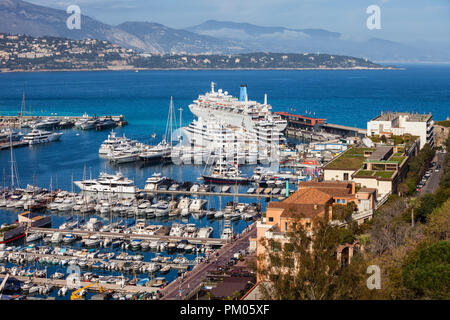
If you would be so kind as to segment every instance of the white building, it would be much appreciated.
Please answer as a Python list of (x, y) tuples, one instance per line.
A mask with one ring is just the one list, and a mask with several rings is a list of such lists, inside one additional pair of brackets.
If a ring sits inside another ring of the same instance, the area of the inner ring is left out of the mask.
[(393, 112), (383, 113), (367, 123), (367, 135), (370, 136), (377, 135), (384, 136), (409, 134), (420, 137), (420, 150), (427, 142), (432, 148), (434, 144), (434, 124), (431, 113), (429, 114), (421, 114)]

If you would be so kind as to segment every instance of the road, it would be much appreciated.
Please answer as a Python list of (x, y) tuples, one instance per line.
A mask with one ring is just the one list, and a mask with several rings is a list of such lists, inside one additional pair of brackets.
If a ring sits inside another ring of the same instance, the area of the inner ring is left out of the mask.
[(438, 173), (434, 171), (436, 167), (431, 168), (433, 171), (426, 183), (424, 187), (418, 192), (419, 197), (420, 196), (426, 193), (434, 193), (438, 187), (440, 178), (442, 176), (443, 172), (443, 167), (442, 165), (445, 155), (444, 153), (436, 152), (435, 156), (432, 161), (437, 163), (436, 164), (436, 165), (440, 164), (440, 169)]
[(241, 250), (247, 249), (249, 245), (249, 238), (256, 237), (256, 222), (250, 226), (248, 231), (240, 235), (238, 239), (225, 245), (218, 252), (217, 262), (215, 257), (211, 257), (209, 263), (203, 262), (197, 266), (191, 271), (186, 273), (183, 279), (179, 278), (171, 283), (161, 291), (162, 295), (161, 300), (180, 300), (185, 299), (187, 295), (200, 285), (204, 279), (207, 273), (218, 268), (220, 266), (225, 266), (228, 261), (233, 257), (233, 255)]

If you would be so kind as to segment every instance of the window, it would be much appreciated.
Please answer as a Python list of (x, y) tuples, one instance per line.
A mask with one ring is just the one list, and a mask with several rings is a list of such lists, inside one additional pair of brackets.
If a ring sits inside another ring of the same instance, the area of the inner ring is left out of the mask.
[(337, 203), (341, 203), (339, 202), (342, 200), (338, 199), (336, 201)]
[(269, 222), (273, 222), (273, 217), (269, 217), (268, 220), (269, 218)]
[(307, 222), (306, 225), (307, 228), (310, 228), (311, 226), (311, 222)]
[(342, 199), (342, 204), (345, 204), (345, 199)]
[(344, 180), (348, 180), (349, 176), (349, 174), (348, 173), (344, 173)]
[(288, 231), (288, 224), (289, 223), (285, 222), (285, 231)]

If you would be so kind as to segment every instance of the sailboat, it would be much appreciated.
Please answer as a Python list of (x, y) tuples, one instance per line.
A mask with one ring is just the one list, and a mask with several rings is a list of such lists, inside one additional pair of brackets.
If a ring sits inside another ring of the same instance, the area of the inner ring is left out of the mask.
[[(139, 154), (139, 157), (143, 160), (147, 162), (158, 161), (162, 158), (163, 160), (169, 158), (171, 154), (173, 145), (173, 124), (175, 120), (175, 115), (173, 103), (173, 99), (171, 96), (168, 117), (166, 125), (166, 130), (163, 139), (160, 143), (153, 147)], [(156, 133), (153, 133), (152, 138), (156, 137)]]
[(202, 174), (202, 177), (205, 183), (228, 184), (246, 184), (250, 183), (251, 179), (242, 175), (237, 163), (232, 163), (226, 162), (220, 149), (219, 159), (214, 167), (209, 174)]

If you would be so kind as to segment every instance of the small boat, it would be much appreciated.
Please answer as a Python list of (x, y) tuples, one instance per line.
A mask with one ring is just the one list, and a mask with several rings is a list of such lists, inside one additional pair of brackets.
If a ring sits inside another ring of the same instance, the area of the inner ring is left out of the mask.
[(68, 290), (69, 289), (65, 286), (63, 287), (62, 288), (58, 290), (58, 296), (65, 296)]
[(214, 218), (218, 219), (223, 218), (224, 214), (222, 211), (218, 211), (214, 214)]
[(26, 238), (26, 242), (33, 242), (39, 240), (43, 238), (43, 235), (39, 233), (35, 233), (28, 235)]
[(171, 269), (170, 265), (166, 265), (160, 269), (159, 272), (161, 274), (167, 274)]

